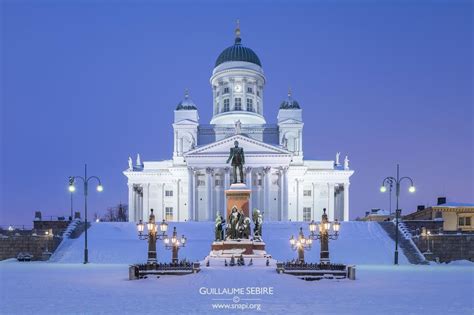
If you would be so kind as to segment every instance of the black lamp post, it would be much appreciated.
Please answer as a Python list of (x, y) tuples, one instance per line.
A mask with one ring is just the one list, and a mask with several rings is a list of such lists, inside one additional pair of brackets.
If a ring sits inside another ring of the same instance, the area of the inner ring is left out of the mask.
[[(326, 208), (324, 208), (322, 217), (321, 221), (319, 225), (319, 233), (318, 230), (318, 224), (312, 220), (309, 226), (310, 232), (309, 238), (313, 240), (319, 239), (321, 246), (320, 259), (320, 263), (329, 264), (329, 240), (335, 240), (339, 237), (340, 224), (337, 219), (333, 223), (329, 222), (326, 212)], [(330, 231), (332, 226), (332, 232)]]
[(98, 183), (96, 188), (98, 192), (103, 192), (103, 187), (100, 180), (98, 176), (93, 176), (87, 177), (87, 164), (85, 164), (84, 177), (80, 176), (69, 176), (69, 190), (72, 194), (76, 189), (74, 185), (76, 179), (81, 179), (83, 182), (84, 200), (85, 232), (85, 237), (84, 260), (84, 264), (88, 264), (88, 240), (87, 236), (88, 236), (87, 232), (88, 228), (87, 213), (87, 207), (88, 187), (89, 181), (94, 178)]
[(164, 242), (166, 250), (167, 249), (172, 250), (172, 263), (178, 263), (178, 252), (180, 248), (181, 247), (185, 247), (187, 240), (183, 234), (180, 240), (177, 235), (176, 227), (173, 228), (173, 233), (171, 239), (167, 237), (164, 238)]
[(386, 177), (383, 181), (382, 185), (380, 189), (381, 192), (386, 192), (387, 190), (386, 185), (396, 183), (396, 222), (395, 243), (394, 264), (397, 265), (398, 263), (398, 226), (399, 218), (401, 213), (401, 209), (399, 209), (399, 201), (400, 189), (400, 185), (403, 180), (408, 180), (410, 183), (409, 192), (414, 193), (416, 189), (415, 188), (413, 181), (410, 177), (405, 176), (400, 178), (399, 173), (399, 164), (397, 164), (397, 173), (396, 178), (392, 177)]
[(290, 239), (290, 244), (292, 249), (297, 251), (298, 255), (298, 263), (304, 263), (305, 259), (304, 258), (304, 251), (306, 250), (310, 250), (312, 245), (312, 240), (310, 237), (306, 238), (303, 233), (302, 228), (301, 226), (299, 232), (299, 233), (296, 239), (293, 235), (292, 235)]
[[(144, 240), (148, 240), (148, 257), (147, 264), (157, 264), (156, 241), (159, 239), (163, 239), (167, 238), (166, 232), (168, 228), (168, 224), (163, 220), (158, 226), (155, 222), (155, 216), (152, 208), (148, 223), (146, 224), (148, 233), (147, 234), (143, 234), (145, 226), (141, 219), (137, 225), (137, 229), (139, 234), (139, 239)], [(158, 228), (159, 226), (160, 233), (158, 233)]]

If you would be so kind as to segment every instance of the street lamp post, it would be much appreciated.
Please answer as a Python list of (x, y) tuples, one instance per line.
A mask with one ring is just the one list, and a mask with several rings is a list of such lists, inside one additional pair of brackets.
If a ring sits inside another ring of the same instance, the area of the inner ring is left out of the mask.
[(399, 164), (397, 164), (397, 173), (396, 178), (392, 177), (387, 177), (384, 179), (380, 190), (382, 193), (387, 191), (386, 185), (395, 183), (396, 187), (396, 221), (395, 242), (394, 265), (398, 265), (398, 226), (399, 218), (401, 213), (401, 209), (399, 209), (399, 201), (400, 189), (400, 185), (403, 180), (408, 180), (410, 183), (409, 192), (414, 193), (416, 189), (415, 188), (413, 181), (410, 177), (405, 176), (400, 178), (399, 171)]
[(164, 240), (165, 248), (168, 249), (172, 250), (172, 263), (178, 263), (178, 252), (180, 248), (181, 247), (185, 247), (187, 240), (183, 234), (180, 240), (178, 236), (177, 235), (176, 227), (173, 228), (173, 233), (171, 239), (167, 237), (164, 238)]
[(87, 211), (88, 189), (88, 184), (91, 179), (95, 179), (98, 183), (96, 188), (98, 192), (103, 192), (103, 187), (101, 181), (98, 176), (93, 176), (87, 177), (87, 164), (85, 164), (84, 173), (84, 177), (80, 176), (69, 176), (69, 190), (71, 193), (71, 197), (72, 199), (72, 194), (75, 190), (75, 183), (76, 179), (80, 179), (83, 183), (84, 199), (84, 205), (85, 227), (85, 235), (84, 233), (85, 238), (84, 259), (84, 264), (88, 264), (88, 236), (87, 229), (88, 231)]
[(432, 253), (430, 247), (430, 241), (431, 231), (427, 230), (425, 230), (424, 232), (423, 230), (422, 236), (426, 237), (427, 245), (427, 250), (423, 253), (426, 254), (430, 254)]
[(313, 241), (310, 237), (306, 238), (303, 233), (302, 228), (301, 226), (299, 232), (299, 233), (296, 239), (293, 235), (292, 235), (290, 239), (290, 244), (292, 249), (297, 251), (298, 255), (298, 263), (304, 263), (304, 251), (306, 250), (310, 250), (312, 245), (312, 241)]
[[(146, 224), (148, 233), (143, 233), (145, 228), (145, 224), (144, 224), (141, 219), (137, 225), (137, 229), (139, 234), (139, 240), (148, 240), (148, 257), (147, 264), (157, 264), (156, 241), (159, 239), (163, 239), (167, 238), (166, 232), (168, 228), (168, 224), (163, 220), (161, 224), (157, 225), (155, 221), (155, 216), (152, 209), (150, 209), (151, 214), (150, 214), (148, 223)], [(157, 232), (159, 227), (160, 233)]]
[(73, 191), (70, 191), (70, 213), (71, 211), (70, 217), (71, 222), (74, 219), (73, 214)]
[[(322, 219), (319, 225), (319, 233), (318, 230), (318, 224), (313, 221), (312, 220), (309, 226), (310, 232), (309, 238), (313, 240), (319, 239), (321, 244), (320, 261), (323, 264), (329, 264), (330, 261), (329, 256), (329, 240), (337, 240), (338, 236), (339, 236), (340, 224), (337, 219), (332, 223), (328, 221), (328, 217), (326, 213), (326, 208), (324, 208), (323, 211)], [(331, 226), (333, 231), (331, 233)]]

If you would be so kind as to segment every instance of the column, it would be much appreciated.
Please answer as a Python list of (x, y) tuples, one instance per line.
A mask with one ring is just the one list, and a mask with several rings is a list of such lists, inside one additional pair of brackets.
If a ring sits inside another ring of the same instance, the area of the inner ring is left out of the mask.
[(212, 193), (213, 189), (213, 185), (212, 181), (213, 177), (212, 175), (213, 169), (211, 168), (206, 168), (206, 174), (207, 194), (207, 208), (208, 206), (207, 213), (207, 219), (208, 221), (212, 221), (212, 217), (213, 209), (212, 204), (213, 206), (213, 195)]
[(174, 201), (176, 211), (176, 215), (175, 216), (173, 212), (173, 220), (178, 221), (180, 221), (180, 179), (176, 179), (178, 180), (174, 180), (174, 185), (173, 189), (176, 193), (174, 194), (175, 202)]
[(229, 189), (230, 185), (230, 169), (231, 168), (228, 167), (224, 168), (224, 170), (225, 175), (224, 178), (224, 188), (225, 190)]
[(266, 166), (263, 170), (264, 174), (264, 208), (263, 210), (267, 216), (270, 220), (273, 220), (273, 216), (270, 211), (269, 207), (270, 189), (270, 180), (271, 168)]
[(143, 188), (143, 196), (142, 200), (143, 206), (143, 216), (144, 218), (148, 218), (150, 214), (149, 201), (149, 184), (147, 183), (142, 186)]
[(128, 202), (129, 208), (128, 210), (129, 222), (134, 222), (136, 221), (135, 210), (134, 199), (134, 195), (133, 184), (128, 184)]
[(328, 183), (328, 210), (327, 208), (328, 220), (333, 222), (334, 218), (334, 183)]
[(349, 189), (350, 183), (344, 183), (344, 198), (343, 202), (344, 208), (344, 221), (349, 221)]
[(304, 180), (300, 178), (295, 180), (297, 180), (297, 206), (296, 221), (302, 221), (303, 219), (303, 184)]
[[(252, 190), (252, 167), (246, 167), (246, 184), (248, 189)], [(249, 216), (252, 217), (253, 209), (252, 196), (252, 191), (251, 194), (249, 200)]]
[(161, 186), (161, 212), (162, 220), (165, 219), (166, 219), (165, 206), (165, 184), (164, 182)]
[(279, 221), (285, 221), (284, 217), (285, 215), (285, 196), (287, 189), (285, 185), (286, 179), (286, 167), (280, 167), (279, 171), (280, 177), (280, 202), (278, 218)]
[(188, 197), (187, 201), (188, 209), (188, 216), (187, 221), (195, 220), (194, 219), (194, 186), (193, 188), (194, 180), (194, 173), (192, 168), (188, 166)]
[(287, 170), (288, 172), (288, 167), (283, 167), (283, 199), (282, 217), (282, 221), (288, 221), (289, 216), (288, 211), (288, 177)]

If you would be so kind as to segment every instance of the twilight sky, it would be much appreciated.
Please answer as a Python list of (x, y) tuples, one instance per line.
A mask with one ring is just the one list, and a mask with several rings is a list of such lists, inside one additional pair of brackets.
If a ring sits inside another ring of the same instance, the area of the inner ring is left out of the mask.
[[(347, 155), (355, 172), (351, 180), (351, 219), (374, 207), (388, 208), (388, 195), (378, 192), (384, 176), (395, 175), (396, 163), (400, 163), (402, 176), (412, 176), (418, 189), (415, 194), (408, 194), (406, 185), (401, 196), (401, 207), (404, 213), (412, 212), (417, 204), (434, 204), (436, 196), (445, 196), (451, 201), (474, 202), (473, 145), (473, 9), (471, 1), (240, 1), (176, 2), (134, 1), (8, 1), (1, 1), (1, 118), (0, 225), (17, 224), (31, 225), (35, 210), (42, 210), (44, 215), (69, 215), (68, 175), (82, 175), (84, 162), (88, 163), (90, 173), (101, 177), (105, 188), (103, 193), (90, 192), (89, 213), (103, 213), (108, 206), (127, 201), (126, 179), (121, 172), (127, 167), (127, 158), (139, 152), (144, 160), (169, 159), (172, 155), (172, 127), (173, 111), (187, 87), (198, 108), (202, 124), (210, 122), (212, 107), (212, 95), (209, 80), (215, 60), (221, 51), (232, 44), (235, 20), (240, 17), (243, 44), (254, 49), (261, 59), (267, 80), (265, 91), (265, 115), (267, 122), (275, 123), (279, 103), (285, 98), (289, 85), (303, 109), (305, 159), (332, 160), (338, 150)], [(75, 195), (76, 210), (83, 210), (82, 188)]]

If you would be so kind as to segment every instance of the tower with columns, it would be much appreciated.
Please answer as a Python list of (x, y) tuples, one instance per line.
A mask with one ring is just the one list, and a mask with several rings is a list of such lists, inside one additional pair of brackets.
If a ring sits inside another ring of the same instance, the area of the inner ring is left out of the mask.
[(302, 221), (319, 220), (323, 208), (327, 208), (329, 219), (349, 220), (349, 180), (354, 171), (331, 160), (305, 160), (303, 153), (303, 111), (289, 90), (286, 99), (280, 104), (276, 124), (267, 123), (264, 114), (264, 89), (266, 80), (260, 59), (253, 50), (242, 45), (239, 25), (235, 32), (234, 44), (221, 52), (216, 61), (210, 80), (213, 98), (213, 115), (208, 125), (199, 123), (198, 106), (191, 100), (190, 93), (186, 91), (183, 100), (175, 107), (173, 127), (174, 142), (172, 159), (162, 161), (144, 161), (122, 172), (128, 178), (129, 198), (129, 221), (136, 221), (147, 218), (153, 208), (157, 220), (180, 221), (210, 221), (215, 219), (217, 212), (225, 213), (225, 191), (233, 180), (230, 168), (226, 161), (230, 148), (237, 139), (246, 152), (245, 181), (251, 192), (250, 209), (257, 208), (263, 212), (266, 221)]

